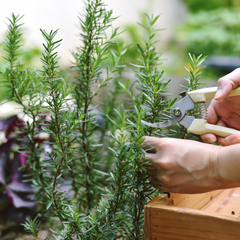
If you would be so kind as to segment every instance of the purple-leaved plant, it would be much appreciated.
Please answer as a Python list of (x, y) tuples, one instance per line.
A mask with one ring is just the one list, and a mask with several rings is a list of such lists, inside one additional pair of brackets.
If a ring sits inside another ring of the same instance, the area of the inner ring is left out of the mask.
[[(29, 174), (31, 171), (27, 166), (27, 154), (29, 153), (24, 153), (24, 146), (28, 143), (25, 141), (19, 141), (19, 139), (23, 139), (25, 136), (21, 133), (19, 133), (19, 128), (23, 129), (27, 127), (26, 122), (22, 120), (16, 115), (4, 120), (0, 120), (0, 130), (2, 138), (0, 146), (0, 211), (5, 211), (8, 217), (13, 220), (20, 221), (20, 222), (24, 221), (27, 214), (23, 214), (23, 212), (31, 212), (25, 210), (31, 210), (33, 213), (37, 202), (33, 199), (35, 188), (34, 190), (31, 184), (31, 178)], [(51, 152), (51, 147), (43, 142), (46, 140), (46, 135), (39, 135), (34, 138), (35, 143), (42, 144), (44, 150), (42, 154), (44, 155), (43, 158), (47, 158), (48, 153)], [(44, 123), (47, 121), (43, 117), (42, 122)]]
[(23, 176), (26, 174), (26, 170), (18, 170), (26, 164), (26, 158), (24, 153), (18, 152), (19, 144), (17, 140), (18, 133), (17, 132), (19, 127), (24, 127), (25, 123), (16, 116), (12, 116), (6, 120), (0, 120), (0, 130), (3, 134), (2, 133), (3, 140), (0, 146), (0, 190), (1, 188), (0, 197), (0, 208), (3, 212), (5, 210), (7, 214), (12, 220), (21, 221), (25, 220), (22, 213), (16, 209), (25, 209), (23, 208), (32, 209), (35, 207), (35, 201), (32, 200), (33, 194), (33, 189), (30, 182), (25, 182), (26, 178)]

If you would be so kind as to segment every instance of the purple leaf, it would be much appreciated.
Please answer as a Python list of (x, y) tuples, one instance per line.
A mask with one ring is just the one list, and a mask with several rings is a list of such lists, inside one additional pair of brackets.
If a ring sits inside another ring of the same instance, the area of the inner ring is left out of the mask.
[(4, 152), (0, 152), (0, 184), (1, 182), (4, 186), (6, 183), (6, 176), (5, 172), (7, 159), (6, 154)]
[(21, 166), (24, 166), (26, 163), (27, 158), (26, 157), (27, 154), (19, 153), (19, 157), (21, 164)]
[(23, 178), (24, 180), (24, 176), (25, 172), (23, 170), (19, 170), (19, 167), (21, 167), (21, 158), (26, 158), (20, 153), (16, 153), (12, 161), (11, 172), (12, 178), (10, 183), (8, 184), (7, 185), (8, 189), (12, 190), (16, 192), (24, 192), (33, 193), (33, 189), (30, 184), (29, 182), (22, 182)]
[(13, 143), (12, 141), (8, 141), (0, 146), (0, 183), (5, 184), (6, 184), (7, 175), (6, 174), (8, 167), (8, 161), (11, 150), (12, 143)]
[[(30, 199), (30, 196), (33, 196), (31, 195), (29, 195), (29, 199), (24, 199), (22, 195), (19, 195), (9, 189), (8, 190), (8, 194), (10, 197), (12, 201), (14, 206), (17, 208), (25, 207), (26, 208), (34, 208), (36, 204), (35, 202)], [(26, 195), (25, 196), (26, 198)]]
[(0, 131), (4, 131), (10, 126), (12, 122), (16, 121), (17, 117), (18, 116), (14, 116), (12, 117), (11, 117), (5, 120), (0, 120)]
[(29, 193), (33, 193), (33, 189), (30, 184), (19, 182), (11, 182), (11, 183), (7, 185), (7, 188), (11, 190), (12, 191), (18, 192)]
[[(27, 142), (26, 137), (24, 130), (26, 128), (26, 124), (16, 116), (14, 116), (6, 120), (0, 120), (0, 130), (5, 132), (6, 141), (0, 146), (0, 186), (4, 189), (0, 194), (0, 200), (7, 201), (12, 203), (12, 207), (18, 208), (35, 208), (36, 203), (33, 199), (34, 190), (29, 182), (22, 181), (31, 179), (26, 179), (25, 173), (29, 170), (19, 170), (19, 167), (26, 166), (27, 162), (27, 158), (29, 153), (24, 153), (22, 148), (22, 152), (20, 153), (13, 149), (13, 146), (19, 145), (18, 139), (22, 139), (25, 138), (24, 142), (22, 142), (20, 147), (22, 146), (26, 146)], [(48, 154), (46, 153), (51, 153), (51, 146), (44, 144), (46, 140), (46, 135), (40, 134), (42, 129), (41, 124), (46, 123), (47, 119), (45, 115), (42, 115), (41, 123), (38, 127), (40, 133), (34, 138), (34, 142), (41, 144), (43, 144), (44, 149), (41, 155), (43, 158), (47, 158)], [(65, 192), (67, 198), (70, 198), (72, 193), (70, 189), (71, 189), (71, 182), (67, 182), (60, 187), (61, 191)], [(51, 136), (48, 136), (48, 142), (51, 142), (52, 140)], [(19, 129), (23, 129), (22, 133), (18, 133)], [(0, 201), (0, 208), (2, 203), (1, 201)]]

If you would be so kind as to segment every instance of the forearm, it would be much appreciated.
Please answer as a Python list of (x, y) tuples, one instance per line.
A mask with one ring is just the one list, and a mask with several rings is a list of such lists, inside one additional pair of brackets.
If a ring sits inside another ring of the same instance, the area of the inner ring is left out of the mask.
[(217, 160), (218, 176), (218, 180), (223, 183), (224, 188), (240, 187), (240, 144), (230, 145), (232, 146), (221, 147), (219, 150)]

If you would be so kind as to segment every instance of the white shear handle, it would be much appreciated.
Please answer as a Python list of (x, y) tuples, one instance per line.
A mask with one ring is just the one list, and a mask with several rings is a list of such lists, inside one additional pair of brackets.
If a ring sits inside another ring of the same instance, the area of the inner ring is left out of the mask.
[[(193, 101), (194, 102), (205, 102), (209, 99), (213, 99), (217, 91), (217, 87), (209, 87), (211, 88), (206, 88), (198, 89), (193, 91), (187, 92), (187, 93)], [(236, 96), (240, 95), (240, 87), (236, 87), (238, 88), (233, 89), (228, 96)]]
[(240, 131), (226, 127), (210, 124), (207, 123), (207, 120), (199, 119), (194, 119), (190, 126), (187, 130), (192, 133), (200, 135), (208, 133), (212, 133), (218, 136), (225, 137), (230, 136), (228, 135), (236, 134), (240, 135)]

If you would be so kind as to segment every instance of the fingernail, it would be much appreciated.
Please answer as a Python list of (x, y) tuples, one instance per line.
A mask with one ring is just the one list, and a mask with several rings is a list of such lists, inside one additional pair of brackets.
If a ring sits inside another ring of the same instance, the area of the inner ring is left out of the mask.
[(212, 138), (211, 138), (207, 141), (210, 143), (212, 143), (216, 141), (216, 139)]
[(218, 89), (214, 97), (214, 99), (216, 99), (220, 97), (222, 93), (222, 90), (220, 89)]
[(234, 138), (231, 142), (231, 144), (236, 144), (240, 143), (240, 137), (236, 137), (238, 138)]

